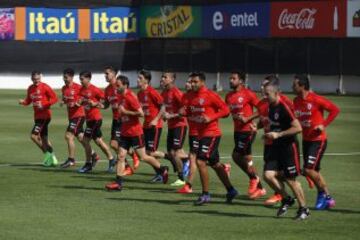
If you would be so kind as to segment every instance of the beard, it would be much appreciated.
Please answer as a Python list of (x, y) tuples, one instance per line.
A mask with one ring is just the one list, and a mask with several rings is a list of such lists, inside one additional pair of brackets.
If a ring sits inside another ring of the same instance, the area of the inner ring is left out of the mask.
[(231, 86), (229, 87), (233, 90), (237, 90), (235, 89), (239, 86), (237, 85), (235, 85), (231, 83), (229, 85)]

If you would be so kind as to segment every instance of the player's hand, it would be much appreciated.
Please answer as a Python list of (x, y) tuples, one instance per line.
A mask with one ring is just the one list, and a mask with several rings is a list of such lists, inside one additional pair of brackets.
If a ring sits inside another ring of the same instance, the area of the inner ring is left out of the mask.
[(121, 104), (118, 108), (119, 113), (122, 114), (126, 115), (126, 110)]
[(210, 122), (210, 118), (208, 116), (204, 115), (203, 115), (199, 117), (201, 118), (200, 119), (202, 123), (209, 123)]
[(324, 125), (318, 125), (313, 129), (318, 132), (323, 132), (325, 129)]
[(156, 119), (154, 119), (150, 122), (150, 126), (157, 126), (158, 122), (158, 119), (154, 118)]
[(171, 114), (167, 112), (165, 112), (163, 116), (163, 118), (165, 121), (170, 119), (171, 118)]
[(98, 102), (97, 104), (96, 102), (96, 107), (102, 109), (104, 108), (104, 104), (100, 102)]
[(25, 101), (24, 99), (19, 99), (18, 102), (20, 105), (24, 105)]
[(280, 137), (280, 133), (276, 132), (270, 132), (265, 134), (265, 138), (269, 139), (274, 140), (278, 139)]
[(255, 123), (251, 123), (249, 126), (252, 132), (257, 132), (257, 125)]

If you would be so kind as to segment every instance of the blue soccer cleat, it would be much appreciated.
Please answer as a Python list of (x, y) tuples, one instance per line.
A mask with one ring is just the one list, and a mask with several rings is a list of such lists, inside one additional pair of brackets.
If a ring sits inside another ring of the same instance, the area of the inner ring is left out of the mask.
[(317, 198), (316, 204), (315, 205), (315, 209), (318, 210), (322, 210), (326, 209), (327, 205), (326, 194), (323, 192), (319, 192)]

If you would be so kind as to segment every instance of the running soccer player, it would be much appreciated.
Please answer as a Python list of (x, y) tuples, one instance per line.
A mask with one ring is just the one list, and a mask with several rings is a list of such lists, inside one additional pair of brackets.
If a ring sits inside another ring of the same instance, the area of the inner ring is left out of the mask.
[(19, 99), (19, 104), (22, 105), (27, 106), (31, 104), (33, 105), (34, 115), (34, 121), (35, 123), (31, 133), (31, 139), (41, 150), (45, 155), (43, 165), (47, 167), (52, 166), (56, 166), (58, 162), (53, 150), (51, 143), (48, 138), (48, 126), (51, 120), (51, 114), (50, 106), (57, 102), (57, 98), (56, 93), (52, 90), (50, 86), (42, 82), (42, 73), (39, 71), (33, 71), (31, 74), (31, 79), (33, 84), (28, 87), (27, 91), (27, 95), (25, 99)]
[(231, 183), (225, 170), (225, 166), (219, 162), (220, 160), (218, 148), (221, 136), (221, 132), (218, 121), (221, 118), (227, 117), (230, 114), (229, 109), (225, 103), (217, 94), (210, 90), (205, 85), (206, 77), (204, 73), (200, 72), (194, 72), (190, 74), (192, 85), (192, 98), (185, 102), (185, 113), (189, 121), (193, 121), (195, 123), (198, 130), (198, 134), (199, 146), (197, 154), (197, 168), (198, 166), (202, 187), (202, 193), (194, 205), (201, 205), (210, 202), (209, 185), (209, 178), (208, 174), (207, 163), (212, 167), (227, 190), (226, 198), (228, 203), (231, 203), (238, 193)]
[[(318, 191), (317, 202), (316, 200), (315, 210), (322, 210), (327, 208), (331, 208), (335, 206), (335, 199), (331, 196), (324, 178), (320, 171), (321, 160), (327, 146), (327, 135), (325, 129), (336, 117), (339, 113), (339, 108), (329, 100), (310, 91), (310, 82), (307, 76), (303, 75), (295, 75), (293, 83), (293, 89), (297, 97), (295, 97), (294, 102), (295, 113), (300, 122), (303, 129), (303, 144), (304, 171), (305, 175), (311, 178), (315, 185)], [(324, 110), (329, 113), (326, 119), (324, 119)]]
[(252, 150), (252, 144), (256, 135), (256, 129), (254, 129), (252, 120), (250, 118), (253, 114), (253, 110), (257, 105), (259, 101), (255, 93), (245, 87), (245, 73), (235, 71), (231, 73), (230, 80), (230, 88), (234, 91), (230, 91), (226, 96), (226, 103), (230, 109), (234, 124), (234, 138), (235, 146), (233, 150), (232, 157), (234, 162), (246, 173), (250, 180), (248, 190), (248, 195), (250, 199), (255, 199), (263, 196), (266, 194), (266, 190), (262, 186), (260, 179), (256, 172), (255, 166), (253, 165)]
[(129, 79), (125, 76), (121, 75), (117, 77), (117, 86), (120, 94), (119, 103), (119, 110), (122, 124), (121, 127), (121, 135), (119, 145), (117, 172), (115, 181), (110, 183), (105, 186), (108, 190), (122, 190), (123, 182), (125, 174), (125, 159), (127, 152), (132, 147), (141, 160), (146, 162), (154, 168), (157, 173), (161, 178), (161, 180), (165, 185), (168, 180), (168, 167), (160, 165), (159, 161), (155, 158), (146, 154), (144, 143), (143, 129), (139, 120), (139, 117), (144, 117), (144, 113), (140, 104), (136, 96), (129, 88)]
[[(111, 128), (111, 135), (110, 146), (117, 154), (119, 149), (118, 143), (120, 139), (121, 131), (120, 132), (121, 124), (120, 117), (118, 109), (118, 96), (116, 82), (116, 75), (118, 70), (111, 66), (104, 67), (105, 80), (110, 84), (105, 88), (105, 94), (104, 107), (105, 109), (111, 106), (113, 116)], [(134, 170), (138, 168), (139, 164), (139, 161), (136, 154), (133, 153), (132, 156), (133, 156)], [(126, 171), (127, 175), (133, 175), (133, 170), (127, 163), (125, 172)], [(112, 171), (114, 166), (115, 166), (115, 162), (110, 164), (108, 171)]]
[(181, 186), (185, 185), (185, 182), (183, 170), (183, 162), (188, 161), (188, 156), (183, 149), (183, 144), (186, 136), (187, 128), (187, 122), (185, 117), (181, 116), (179, 111), (182, 106), (182, 102), (183, 94), (175, 85), (176, 73), (168, 71), (163, 73), (161, 80), (161, 84), (163, 88), (161, 95), (164, 101), (163, 109), (163, 118), (167, 123), (168, 127), (167, 144), (167, 154), (173, 159), (175, 159), (178, 169), (178, 179), (170, 186)]
[[(269, 103), (269, 111), (268, 116), (270, 124), (269, 132), (265, 133), (265, 138), (272, 141), (272, 143), (269, 148), (269, 154), (268, 156), (270, 161), (277, 161), (280, 171), (280, 173), (293, 192), (298, 201), (299, 207), (295, 219), (303, 220), (307, 218), (310, 214), (309, 210), (306, 206), (305, 197), (300, 183), (296, 179), (300, 171), (299, 160), (298, 145), (297, 147), (295, 136), (302, 131), (300, 123), (295, 117), (294, 113), (280, 97), (279, 85), (277, 81), (271, 81), (265, 85), (264, 91)], [(291, 196), (289, 196), (285, 190), (284, 186), (272, 186), (279, 188), (275, 191), (281, 193), (283, 198), (281, 206), (278, 210), (277, 215), (279, 217), (285, 215), (289, 207), (293, 205), (295, 201)]]
[(84, 143), (86, 158), (86, 162), (84, 166), (77, 171), (80, 173), (88, 173), (92, 170), (96, 163), (92, 158), (92, 150), (90, 144), (91, 139), (93, 139), (107, 157), (109, 161), (109, 165), (108, 170), (114, 166), (115, 160), (108, 146), (102, 138), (101, 126), (102, 124), (102, 116), (99, 108), (103, 108), (103, 104), (101, 103), (104, 99), (104, 95), (103, 91), (98, 88), (90, 83), (92, 75), (90, 71), (84, 71), (80, 73), (80, 80), (82, 87), (80, 91), (80, 98), (76, 104), (78, 106), (84, 106), (85, 111), (86, 123), (86, 127), (84, 137)]
[[(80, 93), (81, 85), (74, 82), (73, 80), (74, 74), (74, 70), (70, 68), (63, 70), (63, 79), (65, 84), (62, 88), (62, 100), (60, 106), (65, 104), (67, 107), (68, 117), (69, 123), (65, 133), (65, 139), (67, 143), (68, 147), (68, 159), (63, 163), (61, 165), (62, 168), (67, 168), (75, 165), (75, 137), (84, 146), (83, 142), (83, 138), (84, 134), (83, 125), (85, 121), (85, 112), (83, 106), (77, 106), (76, 104), (80, 97)], [(92, 151), (92, 159), (98, 159), (99, 157), (96, 153)]]

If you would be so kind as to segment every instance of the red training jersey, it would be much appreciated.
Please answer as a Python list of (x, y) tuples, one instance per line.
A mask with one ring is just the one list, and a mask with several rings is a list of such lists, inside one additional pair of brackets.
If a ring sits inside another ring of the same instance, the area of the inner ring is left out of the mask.
[[(150, 123), (159, 113), (161, 107), (163, 103), (163, 99), (159, 93), (153, 88), (153, 87), (149, 86), (144, 90), (140, 90), (137, 95), (140, 103), (144, 112), (144, 119), (143, 128), (151, 128)], [(162, 125), (162, 119), (159, 119), (159, 120), (156, 127), (161, 129)]]
[[(239, 91), (232, 91), (227, 94), (225, 100), (230, 109), (231, 114), (233, 115), (237, 115), (239, 114), (244, 117), (249, 117), (253, 115), (253, 108), (256, 107), (259, 102), (259, 100), (254, 92), (248, 89), (244, 88), (243, 88)], [(234, 126), (234, 131), (237, 132), (248, 132), (252, 131), (251, 127), (250, 126), (252, 122), (250, 121), (246, 123), (242, 123), (240, 120), (234, 119), (233, 118)]]
[(80, 91), (80, 96), (81, 96), (80, 100), (85, 109), (85, 116), (87, 121), (99, 120), (103, 118), (102, 117), (99, 107), (94, 107), (90, 105), (89, 101), (92, 101), (96, 103), (100, 102), (105, 99), (104, 98), (104, 94), (102, 90), (91, 84), (87, 87), (82, 87)]
[(118, 109), (119, 98), (119, 94), (117, 92), (117, 87), (110, 84), (105, 89), (105, 102), (111, 106), (114, 120), (118, 120), (120, 116)]
[(62, 88), (62, 98), (63, 102), (67, 105), (68, 118), (71, 119), (80, 117), (84, 117), (85, 115), (84, 107), (80, 105), (80, 107), (76, 105), (76, 102), (78, 102), (80, 98), (80, 95), (81, 85), (73, 82), (69, 85), (64, 85)]
[[(122, 123), (121, 128), (121, 135), (127, 137), (131, 137), (138, 136), (143, 134), (143, 130), (138, 116), (132, 116), (123, 114), (122, 113), (120, 118)], [(126, 110), (132, 111), (136, 111), (140, 109), (141, 107), (140, 103), (138, 99), (134, 93), (130, 90), (126, 89), (123, 95), (119, 95), (119, 105), (123, 106)]]
[[(219, 127), (218, 119), (224, 117), (228, 116), (230, 112), (229, 109), (223, 100), (214, 92), (210, 90), (205, 87), (201, 87), (198, 91), (191, 93), (191, 98), (186, 101), (185, 109), (188, 120), (194, 122), (195, 126), (198, 130), (198, 134), (199, 138), (208, 137), (216, 137), (221, 136), (221, 131)], [(210, 119), (210, 123), (203, 123), (201, 119), (205, 116)]]
[[(189, 136), (198, 136), (198, 134), (197, 123), (192, 120), (194, 119), (188, 118), (187, 117), (189, 129)], [(186, 108), (186, 107), (188, 103), (194, 96), (194, 92), (192, 91), (188, 91), (184, 94), (183, 95), (182, 102), (182, 106)]]
[(58, 99), (57, 98), (56, 93), (52, 90), (50, 86), (45, 83), (40, 82), (37, 86), (33, 84), (28, 87), (27, 91), (27, 95), (24, 101), (23, 105), (28, 105), (32, 103), (34, 111), (34, 119), (51, 119), (51, 113), (50, 106), (56, 103)]
[[(299, 96), (295, 97), (294, 102), (295, 113), (300, 122), (303, 129), (303, 140), (308, 141), (321, 141), (326, 139), (327, 137), (325, 130), (321, 132), (315, 130), (316, 126), (320, 125), (324, 125), (326, 127), (335, 119), (339, 112), (339, 108), (329, 100), (313, 92), (309, 92), (305, 98)], [(324, 120), (324, 110), (329, 111), (328, 117)]]
[[(182, 99), (184, 94), (176, 87), (174, 85), (174, 87), (162, 91), (161, 95), (163, 98), (166, 111), (167, 112), (171, 114), (177, 114), (181, 108), (182, 106)], [(176, 118), (173, 118), (168, 120), (168, 128), (171, 129), (178, 127), (182, 127), (187, 125), (186, 118), (184, 117), (180, 117)]]

